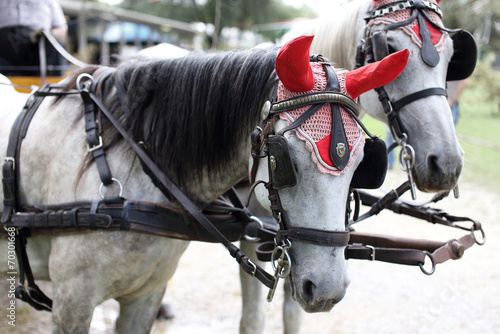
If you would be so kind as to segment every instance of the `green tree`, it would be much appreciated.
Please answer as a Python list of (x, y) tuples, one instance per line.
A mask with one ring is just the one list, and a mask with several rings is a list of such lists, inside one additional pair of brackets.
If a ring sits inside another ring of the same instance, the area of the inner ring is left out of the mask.
[(444, 14), (444, 23), (447, 28), (463, 28), (473, 33), (476, 37), (477, 41), (483, 52), (488, 51), (500, 51), (500, 36), (499, 32), (495, 27), (495, 22), (500, 22), (500, 2), (497, 0), (450, 0), (446, 1), (441, 1), (440, 5)]
[[(213, 36), (217, 36), (224, 27), (237, 27), (241, 29), (249, 29), (256, 24), (267, 23), (288, 20), (293, 18), (311, 16), (313, 12), (306, 7), (297, 9), (297, 8), (286, 5), (280, 0), (173, 0), (124, 0), (119, 7), (186, 22), (201, 22), (209, 24), (214, 24), (217, 28)], [(212, 44), (211, 37), (208, 44)]]

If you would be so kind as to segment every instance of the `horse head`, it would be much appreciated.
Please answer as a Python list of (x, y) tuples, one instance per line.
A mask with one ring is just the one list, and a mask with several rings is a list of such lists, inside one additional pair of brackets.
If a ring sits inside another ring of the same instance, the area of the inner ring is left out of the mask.
[[(310, 56), (309, 49), (313, 36), (301, 36), (284, 45), (277, 57), (275, 67), (280, 80), (276, 103), (266, 103), (263, 109), (265, 124), (261, 142), (265, 142), (266, 148), (259, 147), (258, 156), (267, 153), (268, 159), (261, 159), (254, 169), (256, 179), (266, 181), (269, 192), (259, 185), (255, 190), (256, 196), (261, 203), (271, 209), (280, 226), (276, 239), (278, 248), (289, 257), (286, 265), (289, 270), (293, 295), (305, 311), (311, 312), (328, 311), (343, 298), (350, 280), (347, 272), (344, 251), (349, 238), (345, 225), (346, 200), (352, 183), (359, 179), (384, 181), (386, 167), (372, 175), (356, 176), (356, 170), (364, 158), (365, 136), (356, 115), (357, 107), (355, 100), (361, 93), (392, 81), (404, 69), (409, 53), (405, 50), (392, 55), (383, 60), (350, 72), (332, 67), (329, 62), (321, 57)], [(378, 157), (385, 162), (385, 144)], [(364, 173), (371, 173), (367, 168)]]
[(437, 1), (416, 1), (403, 6), (391, 0), (373, 0), (367, 21), (364, 49), (365, 62), (376, 61), (393, 52), (404, 49), (410, 50), (411, 55), (406, 68), (398, 78), (377, 92), (372, 91), (363, 95), (360, 99), (362, 104), (368, 106), (367, 112), (376, 118), (388, 123), (396, 140), (412, 146), (414, 153), (412, 175), (418, 188), (423, 191), (435, 191), (450, 190), (455, 187), (463, 166), (463, 151), (457, 139), (446, 94), (446, 81), (463, 79), (469, 76), (474, 69), (477, 56), (475, 43), (471, 35), (464, 31), (457, 31), (444, 28), (441, 20), (442, 14)]

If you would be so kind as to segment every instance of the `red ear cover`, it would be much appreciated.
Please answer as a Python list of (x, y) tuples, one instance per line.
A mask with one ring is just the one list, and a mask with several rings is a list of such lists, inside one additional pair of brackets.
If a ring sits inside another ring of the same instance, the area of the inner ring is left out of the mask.
[(391, 82), (398, 77), (405, 68), (407, 64), (409, 56), (409, 50), (406, 49), (401, 51), (391, 54), (380, 61), (372, 63), (347, 73), (346, 78), (346, 92), (354, 99), (366, 92), (375, 88), (383, 86)]
[(311, 90), (314, 88), (315, 82), (310, 64), (310, 46), (314, 37), (313, 35), (307, 35), (298, 37), (290, 41), (283, 46), (277, 56), (275, 67), (276, 68), (276, 72), (280, 80), (289, 91), (296, 92), (306, 92)]

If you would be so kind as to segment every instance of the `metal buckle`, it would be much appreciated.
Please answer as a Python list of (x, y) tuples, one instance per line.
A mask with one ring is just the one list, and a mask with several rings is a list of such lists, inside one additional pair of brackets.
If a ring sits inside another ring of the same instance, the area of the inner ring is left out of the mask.
[(4, 162), (12, 162), (13, 166), (12, 164), (12, 169), (15, 170), (15, 159), (12, 157), (5, 157), (4, 160)]
[(257, 271), (257, 266), (251, 259), (247, 259), (248, 263), (253, 267), (253, 270), (251, 275), (253, 276), (251, 277), (255, 277), (255, 275)]
[(90, 145), (88, 145), (88, 152), (91, 153), (97, 150), (102, 148), (103, 147), (103, 143), (102, 136), (99, 136), (99, 144), (98, 144), (94, 146), (90, 147)]
[(366, 248), (371, 249), (371, 250), (370, 259), (371, 257), (370, 261), (375, 261), (376, 250), (374, 246), (369, 245), (365, 245)]

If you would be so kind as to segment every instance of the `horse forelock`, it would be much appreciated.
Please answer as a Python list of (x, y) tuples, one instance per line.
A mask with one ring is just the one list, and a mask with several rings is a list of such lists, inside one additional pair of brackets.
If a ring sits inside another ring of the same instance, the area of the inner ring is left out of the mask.
[[(181, 187), (188, 186), (201, 181), (204, 177), (219, 176), (226, 172), (228, 165), (241, 155), (240, 150), (259, 120), (261, 105), (272, 96), (277, 84), (277, 77), (274, 72), (274, 66), (276, 55), (275, 51), (250, 50), (248, 51), (234, 51), (212, 55), (193, 54), (179, 59), (168, 59), (125, 63), (117, 68), (116, 72), (102, 86), (102, 96), (108, 96), (107, 104), (111, 111), (123, 124), (125, 128), (135, 141), (142, 141), (146, 150), (158, 166), (165, 172)], [(121, 139), (109, 122), (103, 121), (103, 138), (109, 147)], [(125, 92), (125, 98), (121, 97), (116, 88), (120, 84)], [(125, 99), (126, 107), (122, 106)]]

